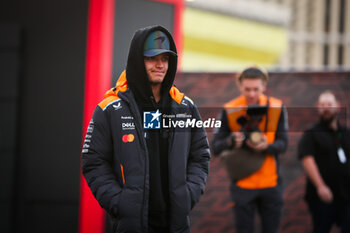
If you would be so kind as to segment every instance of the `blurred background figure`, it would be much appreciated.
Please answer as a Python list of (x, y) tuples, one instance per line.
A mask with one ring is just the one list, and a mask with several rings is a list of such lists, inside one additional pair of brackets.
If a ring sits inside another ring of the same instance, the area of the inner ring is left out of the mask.
[(340, 124), (338, 120), (338, 115), (340, 110), (338, 101), (333, 93), (329, 91), (325, 91), (319, 97), (318, 102), (319, 122), (305, 132), (302, 137), (299, 143), (298, 153), (301, 160), (307, 176), (307, 181), (305, 198), (308, 204), (313, 220), (313, 233), (319, 233), (323, 232), (326, 233), (330, 232), (332, 225), (337, 224), (341, 229), (341, 233), (350, 232), (350, 136), (350, 132), (348, 128)]
[[(215, 154), (221, 156), (226, 162), (226, 166), (232, 183), (230, 190), (232, 194), (233, 204), (233, 208), (235, 215), (235, 225), (237, 233), (253, 233), (255, 216), (256, 212), (260, 214), (262, 226), (262, 232), (267, 233), (277, 233), (282, 215), (283, 197), (282, 192), (281, 179), (278, 167), (278, 155), (286, 151), (288, 143), (288, 119), (286, 110), (281, 100), (268, 96), (264, 95), (266, 88), (268, 78), (268, 74), (256, 67), (249, 67), (242, 72), (238, 77), (238, 84), (241, 95), (225, 104), (224, 108), (219, 117), (222, 122), (221, 128), (214, 132), (214, 138), (212, 144), (212, 148)], [(251, 169), (251, 172), (243, 171), (242, 175), (237, 175), (237, 171)], [(249, 168), (257, 163), (258, 165), (254, 170)], [(231, 150), (227, 155), (227, 150)]]

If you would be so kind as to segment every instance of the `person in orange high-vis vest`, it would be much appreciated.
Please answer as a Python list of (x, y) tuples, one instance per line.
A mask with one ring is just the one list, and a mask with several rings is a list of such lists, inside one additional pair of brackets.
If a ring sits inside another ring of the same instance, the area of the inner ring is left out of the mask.
[[(261, 215), (262, 233), (273, 233), (278, 232), (282, 211), (283, 201), (281, 179), (279, 175), (278, 158), (279, 154), (285, 152), (288, 142), (288, 125), (287, 112), (281, 100), (263, 95), (268, 79), (268, 74), (262, 69), (254, 66), (246, 69), (238, 75), (238, 85), (241, 95), (225, 104), (223, 109), (219, 117), (222, 123), (221, 128), (215, 131), (213, 140), (211, 144), (214, 155), (220, 155), (222, 151), (232, 150), (260, 152), (263, 157), (261, 166), (251, 174), (237, 180), (232, 180), (231, 191), (233, 202), (233, 206), (235, 217), (236, 233), (250, 233), (254, 232), (254, 220), (256, 211)], [(247, 109), (255, 107), (265, 107), (265, 112), (249, 122), (248, 126), (243, 124), (241, 120), (248, 116)], [(256, 129), (253, 131), (260, 131), (261, 135), (256, 143), (249, 137), (253, 122)]]

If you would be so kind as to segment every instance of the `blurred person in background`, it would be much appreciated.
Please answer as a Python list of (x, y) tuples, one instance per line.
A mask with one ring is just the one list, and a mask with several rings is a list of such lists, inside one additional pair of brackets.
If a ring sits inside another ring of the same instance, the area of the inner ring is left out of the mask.
[(262, 69), (254, 66), (246, 69), (238, 76), (238, 87), (242, 95), (225, 104), (223, 109), (219, 118), (222, 122), (222, 127), (218, 130), (214, 132), (214, 137), (211, 144), (214, 154), (222, 157), (225, 163), (231, 182), (231, 191), (233, 202), (233, 207), (235, 218), (236, 233), (254, 233), (254, 221), (256, 211), (260, 214), (262, 225), (262, 232), (267, 233), (274, 233), (278, 232), (280, 222), (282, 214), (283, 199), (282, 194), (283, 192), (279, 173), (278, 160), (278, 155), (286, 151), (288, 140), (288, 122), (286, 110), (281, 100), (264, 95), (268, 79), (268, 74)]
[(137, 30), (131, 42), (126, 70), (120, 76), (115, 87), (110, 90), (105, 94), (105, 98), (96, 108), (88, 128), (82, 153), (82, 171), (89, 187), (100, 205), (105, 209), (112, 219), (114, 232), (163, 233), (190, 233), (189, 212), (199, 200), (203, 192), (208, 173), (210, 153), (205, 131), (201, 128), (184, 132), (163, 129), (160, 125), (161, 114), (182, 114), (187, 113), (196, 119), (200, 119), (199, 113), (193, 102), (177, 89), (173, 85), (177, 67), (177, 51), (171, 34), (164, 28), (160, 26), (153, 26)]
[(319, 122), (305, 132), (300, 140), (298, 148), (298, 155), (302, 162), (307, 178), (305, 197), (307, 202), (312, 216), (314, 233), (329, 233), (334, 223), (341, 228), (342, 233), (350, 233), (350, 141), (350, 131), (339, 123), (338, 118), (340, 110), (340, 106), (334, 94), (330, 91), (326, 91), (320, 94), (317, 105), (319, 117)]

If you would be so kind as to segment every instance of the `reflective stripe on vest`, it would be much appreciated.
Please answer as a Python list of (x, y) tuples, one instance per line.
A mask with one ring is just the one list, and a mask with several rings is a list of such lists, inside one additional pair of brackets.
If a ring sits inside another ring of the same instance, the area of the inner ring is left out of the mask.
[[(259, 170), (247, 177), (239, 180), (236, 183), (236, 185), (242, 188), (249, 189), (256, 189), (276, 187), (278, 181), (277, 168), (275, 158), (272, 154), (267, 154), (263, 164)], [(266, 116), (264, 116), (259, 124), (259, 129), (266, 135), (268, 144), (272, 144), (275, 139), (275, 135), (277, 128), (282, 108), (282, 102), (275, 98), (269, 96), (268, 122), (266, 131), (265, 133)], [(224, 106), (227, 113), (227, 117), (229, 126), (231, 131), (234, 132), (240, 131), (241, 127), (237, 122), (238, 118), (246, 114), (247, 103), (244, 96), (239, 96), (239, 97), (229, 102)], [(259, 105), (267, 105), (267, 98), (264, 94), (259, 97)]]

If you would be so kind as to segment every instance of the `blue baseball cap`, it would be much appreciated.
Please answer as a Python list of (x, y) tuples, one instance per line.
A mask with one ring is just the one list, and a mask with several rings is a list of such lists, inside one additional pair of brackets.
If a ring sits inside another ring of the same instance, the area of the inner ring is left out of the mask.
[(144, 56), (149, 57), (153, 57), (158, 55), (162, 53), (168, 53), (172, 55), (177, 56), (175, 52), (170, 50), (170, 45), (168, 37), (161, 31), (158, 30), (153, 32), (149, 34), (145, 42), (144, 47)]

